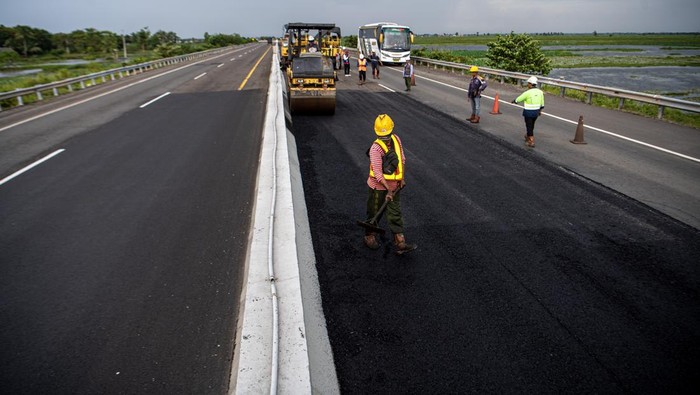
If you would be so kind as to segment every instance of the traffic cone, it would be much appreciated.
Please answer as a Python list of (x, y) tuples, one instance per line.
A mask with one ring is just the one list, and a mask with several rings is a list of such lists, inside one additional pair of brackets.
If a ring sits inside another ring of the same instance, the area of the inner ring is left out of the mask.
[(584, 141), (583, 120), (583, 116), (580, 116), (579, 119), (575, 134), (575, 139), (571, 140), (570, 141), (575, 144), (588, 144)]
[(495, 115), (502, 114), (499, 110), (499, 95), (497, 92), (496, 94), (492, 111), (489, 113)]

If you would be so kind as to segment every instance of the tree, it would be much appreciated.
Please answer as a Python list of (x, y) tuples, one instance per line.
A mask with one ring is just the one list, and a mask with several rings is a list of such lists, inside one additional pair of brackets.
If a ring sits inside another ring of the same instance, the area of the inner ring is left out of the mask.
[(32, 28), (28, 26), (19, 25), (12, 28), (4, 28), (2, 33), (5, 38), (5, 42), (0, 44), (7, 46), (26, 57), (31, 54), (38, 54), (51, 51), (54, 48), (51, 40), (51, 34), (45, 30)]
[(172, 32), (167, 32), (160, 30), (155, 33), (149, 38), (149, 48), (155, 48), (161, 45), (167, 44), (172, 45), (176, 44), (180, 40), (176, 33)]
[(151, 34), (148, 27), (144, 27), (139, 31), (133, 34), (134, 41), (139, 45), (142, 51), (145, 51), (148, 47), (148, 42), (151, 35)]
[(342, 42), (342, 46), (347, 47), (353, 48), (357, 48), (358, 39), (358, 35), (351, 35), (347, 36), (343, 36), (341, 42)]
[(488, 49), (486, 55), (488, 65), (494, 68), (523, 73), (547, 75), (552, 69), (551, 63), (541, 50), (539, 41), (533, 40), (528, 34), (516, 34), (512, 32), (510, 34), (502, 36), (498, 35), (496, 41), (487, 43)]

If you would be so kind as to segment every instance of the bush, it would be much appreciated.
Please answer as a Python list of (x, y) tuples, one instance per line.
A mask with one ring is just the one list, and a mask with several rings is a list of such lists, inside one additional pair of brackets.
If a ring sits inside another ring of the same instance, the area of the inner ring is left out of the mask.
[(551, 62), (544, 54), (541, 50), (539, 42), (532, 39), (528, 34), (516, 34), (512, 32), (503, 36), (499, 35), (496, 41), (487, 43), (488, 49), (486, 56), (488, 60), (488, 65), (494, 68), (515, 72), (546, 75), (552, 70)]

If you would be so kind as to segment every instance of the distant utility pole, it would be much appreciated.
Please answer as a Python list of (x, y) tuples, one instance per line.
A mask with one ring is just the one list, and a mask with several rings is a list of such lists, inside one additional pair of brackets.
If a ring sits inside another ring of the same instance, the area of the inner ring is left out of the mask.
[(124, 58), (127, 59), (127, 50), (126, 46), (125, 37), (124, 33), (122, 33), (123, 49)]

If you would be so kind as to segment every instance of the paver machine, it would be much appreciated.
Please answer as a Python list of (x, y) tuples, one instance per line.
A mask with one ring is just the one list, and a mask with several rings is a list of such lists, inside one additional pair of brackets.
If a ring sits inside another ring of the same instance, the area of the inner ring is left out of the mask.
[(332, 24), (308, 23), (287, 23), (285, 27), (285, 36), (287, 40), (287, 57), (281, 60), (286, 76), (286, 84), (290, 111), (294, 114), (298, 113), (315, 114), (334, 114), (336, 105), (336, 86), (337, 76), (334, 67), (334, 60), (340, 52), (340, 28)]

